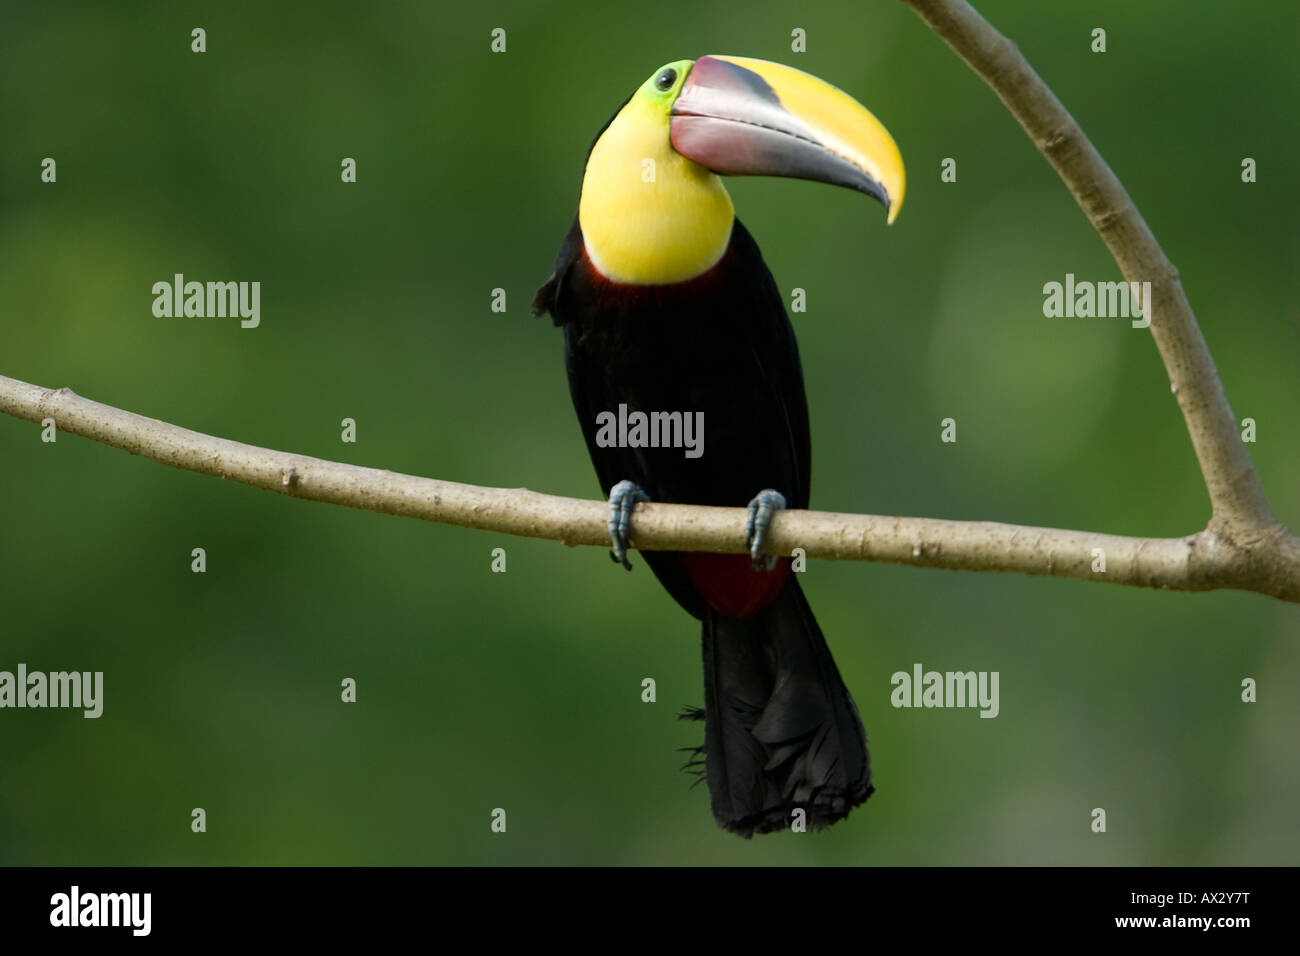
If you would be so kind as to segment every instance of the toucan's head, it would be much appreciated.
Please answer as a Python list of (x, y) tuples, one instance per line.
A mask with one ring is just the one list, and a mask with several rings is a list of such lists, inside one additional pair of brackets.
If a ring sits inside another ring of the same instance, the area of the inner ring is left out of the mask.
[(901, 154), (889, 133), (869, 111), (846, 93), (800, 70), (766, 61), (722, 55), (668, 63), (652, 74), (601, 133), (589, 155), (578, 216), (592, 263), (611, 279), (643, 285), (684, 281), (709, 269), (725, 252), (735, 212), (718, 175), (765, 175), (808, 179), (856, 189), (881, 201), (892, 224), (904, 199), (905, 177)]

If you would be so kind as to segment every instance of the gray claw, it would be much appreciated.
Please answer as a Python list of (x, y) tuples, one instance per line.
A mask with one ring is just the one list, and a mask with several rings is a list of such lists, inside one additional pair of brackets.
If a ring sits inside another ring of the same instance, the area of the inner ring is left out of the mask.
[(771, 489), (764, 489), (757, 494), (749, 505), (746, 527), (746, 543), (750, 550), (752, 565), (755, 570), (771, 570), (777, 562), (777, 556), (764, 557), (762, 554), (766, 533), (775, 514), (787, 507), (786, 499), (781, 493)]
[(632, 512), (637, 502), (650, 502), (650, 498), (638, 485), (629, 480), (622, 480), (611, 489), (609, 500), (610, 509), (608, 523), (612, 544), (610, 555), (612, 560), (630, 570), (631, 566), (627, 557), (628, 537)]

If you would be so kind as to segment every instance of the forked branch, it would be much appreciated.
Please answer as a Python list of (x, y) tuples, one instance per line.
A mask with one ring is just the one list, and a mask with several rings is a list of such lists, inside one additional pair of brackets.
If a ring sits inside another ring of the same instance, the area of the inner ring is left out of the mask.
[[(34, 422), (54, 421), (57, 430), (86, 437), (177, 468), (223, 478), (295, 497), (460, 526), (560, 541), (570, 545), (609, 545), (605, 502), (539, 494), (525, 489), (497, 489), (407, 475), (276, 451), (209, 436), (85, 399), (68, 389), (50, 390), (0, 376), (0, 411)], [(1186, 538), (1149, 539), (981, 522), (789, 511), (778, 513), (769, 532), (768, 553), (789, 554), (801, 547), (809, 558), (879, 561), (938, 568), (1018, 572), (1181, 590), (1240, 587), (1300, 603), (1300, 555), (1292, 553), (1289, 573), (1263, 574), (1252, 569), (1239, 551), (1207, 531)], [(636, 508), (631, 542), (639, 549), (743, 553), (745, 509), (647, 503)]]
[[(1151, 282), (1150, 329), (1183, 414), (1209, 494), (1213, 514), (1206, 529), (1186, 537), (1150, 539), (994, 523), (797, 511), (778, 513), (768, 534), (768, 553), (790, 554), (800, 547), (809, 558), (873, 561), (958, 570), (1005, 571), (1187, 591), (1227, 588), (1250, 590), (1300, 604), (1300, 542), (1270, 512), (1206, 345), (1175, 271), (1126, 191), (1076, 123), (1015, 47), (963, 0), (905, 0), (999, 96), (1066, 183), (1129, 281)], [(81, 398), (68, 389), (50, 390), (0, 376), (0, 411), (33, 422), (53, 421), (59, 431), (80, 435), (182, 469), (225, 478), (296, 497), (468, 527), (584, 545), (607, 545), (607, 505), (601, 502), (435, 480), (301, 456), (212, 437)], [(745, 509), (648, 503), (636, 509), (631, 538), (637, 549), (744, 553)]]

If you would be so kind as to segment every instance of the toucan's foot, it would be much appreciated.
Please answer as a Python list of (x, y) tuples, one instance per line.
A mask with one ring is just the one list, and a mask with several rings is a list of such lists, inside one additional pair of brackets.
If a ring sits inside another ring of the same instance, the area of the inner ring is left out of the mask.
[(746, 542), (750, 551), (752, 563), (755, 570), (771, 570), (777, 562), (777, 556), (764, 557), (762, 554), (766, 533), (775, 514), (787, 506), (786, 498), (780, 493), (772, 489), (764, 489), (757, 494), (749, 505), (746, 526)]
[(609, 500), (610, 509), (608, 523), (612, 544), (610, 555), (612, 560), (630, 570), (631, 566), (627, 558), (628, 536), (632, 512), (637, 502), (650, 502), (650, 498), (638, 485), (629, 480), (622, 480), (611, 489)]

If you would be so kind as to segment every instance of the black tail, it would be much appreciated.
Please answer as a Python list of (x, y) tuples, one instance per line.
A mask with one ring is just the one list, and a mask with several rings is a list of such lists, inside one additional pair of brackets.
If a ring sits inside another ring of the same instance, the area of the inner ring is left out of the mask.
[(864, 730), (854, 703), (842, 681), (823, 636), (796, 579), (792, 578), (778, 599), (749, 620), (726, 619), (710, 611), (703, 621), (703, 652), (706, 692), (704, 759), (713, 812), (721, 827), (746, 837), (790, 827), (795, 809), (803, 808), (809, 827), (819, 830), (841, 819), (873, 793)]

